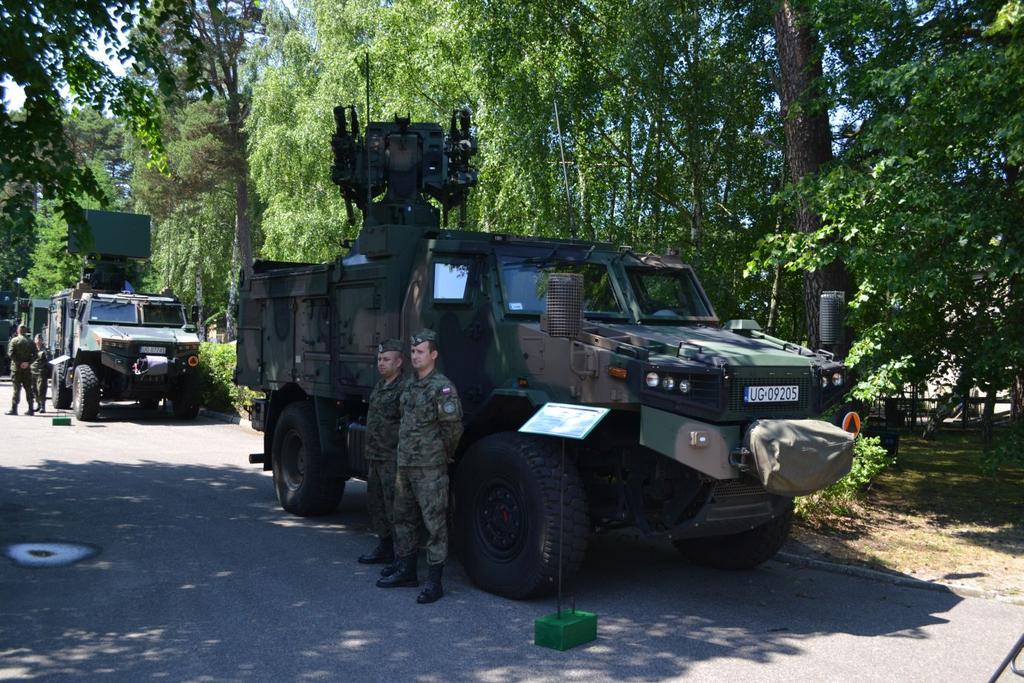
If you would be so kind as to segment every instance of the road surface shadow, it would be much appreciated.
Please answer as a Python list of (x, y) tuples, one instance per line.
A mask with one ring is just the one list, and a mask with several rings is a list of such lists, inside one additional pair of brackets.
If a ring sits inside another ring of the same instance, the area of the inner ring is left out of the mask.
[(430, 607), (414, 604), (415, 590), (381, 590), (372, 586), (379, 568), (357, 565), (354, 558), (374, 545), (365, 514), (365, 485), (353, 481), (337, 513), (305, 520), (280, 511), (268, 476), (256, 469), (183, 465), (47, 462), (38, 468), (0, 468), (0, 546), (29, 542), (83, 543), (100, 549), (97, 556), (65, 568), (29, 569), (0, 559), (0, 672), (23, 677), (136, 680), (155, 678), (225, 680), (366, 679), (562, 680), (569, 670), (576, 679), (648, 680), (687, 675), (697, 663), (720, 659), (767, 663), (804, 654), (806, 640), (832, 634), (919, 639), (962, 600), (951, 592), (913, 590), (771, 562), (752, 572), (722, 572), (696, 567), (681, 560), (669, 544), (621, 534), (594, 538), (574, 590), (580, 608), (599, 613), (599, 638), (565, 654), (533, 646), (533, 620), (554, 610), (554, 598), (519, 603), (484, 593), (471, 584), (456, 561), (446, 573), (447, 597)]

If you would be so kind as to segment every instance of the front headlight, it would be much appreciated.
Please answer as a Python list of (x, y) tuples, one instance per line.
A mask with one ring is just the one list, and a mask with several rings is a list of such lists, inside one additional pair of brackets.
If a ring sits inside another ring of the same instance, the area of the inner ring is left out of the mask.
[(104, 350), (121, 350), (126, 349), (130, 346), (128, 340), (123, 340), (111, 338), (101, 338), (101, 348)]
[(690, 389), (690, 381), (682, 378), (679, 382), (679, 391), (684, 394), (689, 393)]
[(655, 372), (648, 372), (645, 376), (645, 382), (647, 386), (651, 388), (655, 388), (658, 386), (660, 379), (659, 375)]
[(676, 382), (674, 378), (670, 376), (666, 376), (662, 379), (661, 384), (662, 388), (668, 391), (674, 390)]
[(823, 374), (820, 379), (821, 387), (822, 389), (826, 389), (828, 386), (829, 381), (827, 376)]
[(842, 386), (843, 382), (843, 376), (841, 372), (835, 372), (832, 376), (832, 384), (837, 387)]
[(179, 343), (176, 348), (179, 355), (183, 355), (194, 354), (198, 352), (199, 348), (199, 343)]

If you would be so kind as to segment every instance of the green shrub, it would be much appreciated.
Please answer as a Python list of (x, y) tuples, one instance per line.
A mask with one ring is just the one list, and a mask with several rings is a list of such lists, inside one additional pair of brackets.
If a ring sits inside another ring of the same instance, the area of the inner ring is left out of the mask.
[(997, 434), (994, 445), (984, 450), (981, 456), (981, 466), (984, 473), (989, 476), (995, 476), (1002, 467), (1024, 467), (1024, 419), (1011, 426), (1009, 430)]
[(828, 509), (835, 513), (847, 513), (849, 504), (857, 499), (880, 472), (893, 465), (895, 461), (880, 444), (880, 437), (868, 437), (858, 436), (854, 443), (853, 461), (850, 472), (828, 488), (810, 495), (796, 499), (796, 509), (798, 515), (804, 516), (823, 509)]
[(211, 410), (223, 412), (233, 412), (241, 415), (247, 413), (247, 408), (253, 399), (262, 396), (259, 392), (255, 392), (248, 388), (236, 386), (233, 382), (235, 363), (235, 343), (202, 343), (200, 349), (200, 373), (202, 380), (201, 400), (203, 406)]

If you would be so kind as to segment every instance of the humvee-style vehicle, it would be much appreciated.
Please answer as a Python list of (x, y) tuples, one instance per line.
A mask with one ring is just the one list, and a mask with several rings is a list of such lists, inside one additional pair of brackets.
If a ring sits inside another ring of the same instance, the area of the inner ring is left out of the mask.
[(199, 340), (194, 327), (187, 324), (183, 305), (172, 296), (135, 293), (125, 279), (127, 259), (149, 257), (149, 224), (147, 216), (89, 210), (86, 215), (92, 230), (93, 247), (100, 256), (87, 262), (81, 282), (74, 288), (62, 291), (51, 298), (46, 333), (47, 346), (54, 360), (66, 356), (66, 361), (56, 364), (51, 376), (51, 397), (56, 408), (72, 408), (78, 420), (89, 421), (97, 419), (101, 400), (137, 400), (145, 407), (156, 408), (164, 397), (170, 399), (174, 415), (180, 419), (195, 419), (200, 407), (199, 362)]
[[(452, 470), (453, 545), (471, 579), (485, 590), (517, 599), (554, 590), (561, 550), (567, 578), (578, 570), (590, 533), (624, 526), (670, 537), (686, 558), (722, 568), (749, 568), (772, 557), (785, 541), (791, 524), (793, 496), (827, 486), (849, 470), (853, 436), (825, 422), (806, 419), (835, 404), (845, 392), (846, 370), (829, 355), (766, 336), (751, 320), (721, 324), (693, 269), (676, 258), (647, 255), (610, 244), (474, 232), (444, 227), (449, 210), (463, 207), (477, 176), (468, 163), (476, 149), (467, 114), (454, 115), (447, 135), (438, 124), (370, 123), (362, 137), (354, 114), (338, 108), (332, 174), (347, 202), (363, 210), (364, 228), (346, 256), (325, 264), (259, 262), (241, 287), (236, 382), (267, 393), (253, 404), (252, 425), (264, 433), (264, 451), (248, 458), (271, 471), (281, 507), (297, 515), (321, 515), (335, 510), (348, 478), (366, 476), (363, 452), (367, 398), (374, 384), (378, 343), (429, 327), (438, 333), (441, 371), (455, 383), (464, 406), (465, 429)], [(564, 534), (559, 534), (561, 444), (555, 439), (516, 432), (547, 401), (611, 408), (609, 415), (584, 441), (569, 445), (564, 482)]]

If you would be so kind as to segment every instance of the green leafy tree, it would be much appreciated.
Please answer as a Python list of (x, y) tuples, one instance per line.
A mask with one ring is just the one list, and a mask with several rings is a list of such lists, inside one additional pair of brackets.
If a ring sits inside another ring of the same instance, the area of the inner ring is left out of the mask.
[[(325, 260), (337, 256), (359, 226), (346, 226), (343, 201), (328, 177), (334, 105), (363, 103), (363, 56), (368, 53), (372, 65), (373, 119), (386, 120), (396, 113), (445, 123), (453, 107), (471, 108), (481, 145), (479, 186), (469, 204), (469, 224), (479, 230), (569, 237), (571, 219), (581, 237), (628, 243), (641, 250), (675, 250), (698, 265), (723, 317), (768, 318), (775, 289), (776, 315), (786, 330), (801, 308), (798, 278), (786, 274), (773, 289), (778, 270), (768, 268), (745, 280), (741, 266), (759, 238), (778, 229), (784, 208), (771, 203), (782, 173), (781, 127), (774, 106), (774, 72), (764, 53), (771, 34), (769, 13), (742, 11), (728, 2), (623, 4), (606, 2), (555, 7), (539, 2), (444, 3), (428, 0), (334, 3), (312, 0), (286, 8), (272, 5), (266, 12), (267, 42), (258, 58), (259, 72), (249, 124), (251, 168), (256, 189), (265, 204), (263, 257), (290, 260)], [(570, 180), (571, 210), (566, 200), (554, 114), (555, 101), (559, 105)]]
[(153, 248), (153, 289), (169, 287), (187, 304), (200, 306), (196, 324), (202, 327), (206, 311), (222, 311), (226, 309), (232, 268), (232, 246), (236, 223), (234, 177), (223, 171), (234, 163), (234, 153), (227, 142), (229, 137), (221, 103), (200, 100), (180, 106), (167, 114), (164, 133), (168, 162), (168, 174), (142, 165), (136, 165), (133, 186), (138, 207), (151, 215), (154, 227)]
[(814, 6), (820, 32), (836, 57), (830, 74), (840, 106), (850, 114), (838, 130), (842, 142), (837, 162), (818, 176), (811, 188), (813, 205), (823, 218), (822, 228), (805, 235), (796, 234), (771, 241), (776, 256), (787, 253), (790, 266), (807, 271), (838, 258), (847, 264), (859, 285), (850, 307), (860, 335), (850, 356), (865, 379), (856, 392), (865, 398), (897, 390), (902, 384), (947, 375), (956, 377), (961, 390), (980, 385), (992, 397), (1021, 374), (1024, 346), (1019, 333), (1023, 323), (1024, 236), (1018, 225), (1023, 209), (1020, 181), (1020, 108), (1024, 81), (1020, 80), (1019, 26), (1007, 17), (1014, 14), (999, 2), (933, 3), (926, 7), (821, 1)]
[[(9, 113), (6, 97), (0, 104), (0, 185), (6, 189), (0, 200), (0, 218), (8, 227), (28, 224), (39, 200), (52, 201), (76, 229), (83, 224), (80, 201), (85, 196), (101, 202), (105, 197), (100, 181), (90, 167), (80, 162), (69, 145), (64, 124), (68, 117), (65, 96), (80, 106), (111, 112), (120, 118), (158, 161), (162, 160), (158, 115), (159, 93), (170, 94), (175, 85), (171, 65), (160, 50), (163, 30), (186, 37), (185, 28), (191, 20), (191, 5), (174, 0), (140, 4), (129, 0), (17, 0), (5, 3), (0, 28), (0, 44), (5, 45), (0, 63), (0, 84), (13, 83), (25, 89), (23, 116)], [(134, 72), (148, 76), (146, 81), (132, 75), (118, 76), (95, 51), (131, 64)], [(185, 50), (185, 65), (195, 65), (194, 43)]]

